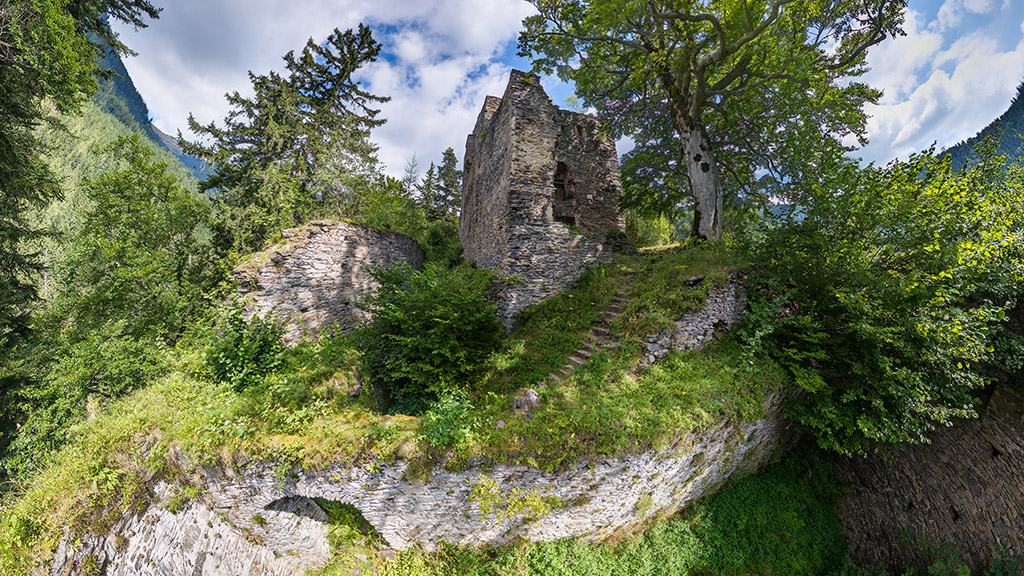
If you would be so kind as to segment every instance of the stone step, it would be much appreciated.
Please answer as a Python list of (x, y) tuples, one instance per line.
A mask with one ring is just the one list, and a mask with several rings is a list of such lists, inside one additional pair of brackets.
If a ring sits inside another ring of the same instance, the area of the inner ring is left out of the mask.
[[(597, 350), (597, 349), (592, 342), (588, 341), (584, 341), (582, 345), (584, 349), (588, 351), (593, 352)], [(596, 337), (592, 334), (588, 335), (592, 340)]]
[(571, 363), (575, 364), (578, 366), (583, 364), (587, 361), (584, 358), (573, 355), (574, 356), (569, 356), (568, 359)]
[(586, 345), (583, 349), (579, 349), (575, 351), (575, 355), (589, 360), (592, 356), (592, 352), (586, 349)]
[(571, 375), (572, 373), (572, 369), (567, 366), (562, 368), (558, 369), (558, 371), (563, 377), (567, 377)]
[(611, 312), (616, 314), (620, 314), (624, 312), (623, 308), (621, 306), (615, 305), (614, 304), (609, 306), (606, 310), (606, 311)]
[(616, 341), (602, 338), (598, 342), (599, 345), (604, 348), (615, 348), (620, 346), (620, 343)]
[(607, 336), (612, 333), (606, 328), (599, 326), (593, 326), (591, 332), (599, 336)]
[(561, 381), (561, 377), (558, 376), (552, 373), (547, 376), (548, 380), (549, 380), (554, 383), (557, 383)]

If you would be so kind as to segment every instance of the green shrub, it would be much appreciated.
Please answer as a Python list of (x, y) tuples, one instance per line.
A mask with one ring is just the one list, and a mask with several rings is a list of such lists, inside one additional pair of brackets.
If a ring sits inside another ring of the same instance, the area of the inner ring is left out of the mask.
[(422, 271), (415, 271), (406, 265), (388, 269), (376, 269), (371, 272), (380, 286), (359, 305), (374, 314), (372, 322), (357, 333), (355, 341), (362, 354), (362, 368), (383, 387), (392, 401), (402, 404), (413, 398), (432, 398), (442, 391), (456, 389), (469, 381), (499, 344), (502, 329), (495, 312), (495, 305), (484, 298), (493, 281), (493, 273), (463, 265), (450, 270), (438, 264), (428, 263)]
[(434, 262), (452, 268), (463, 262), (463, 250), (458, 235), (458, 221), (441, 220), (432, 222), (428, 225), (420, 243), (424, 249), (427, 262)]
[[(1006, 313), (1018, 297), (1024, 276), (1022, 230), (1024, 226), (1024, 169), (987, 154), (981, 164), (967, 172), (952, 172), (947, 162), (925, 155), (881, 169), (849, 169), (842, 190), (816, 189), (811, 203), (796, 217), (777, 223), (755, 247), (750, 260), (761, 265), (760, 273), (747, 284), (754, 300), (752, 322), (742, 333), (750, 342), (772, 353), (787, 367), (802, 390), (793, 403), (793, 414), (827, 448), (844, 454), (864, 453), (876, 442), (920, 442), (936, 423), (949, 424), (954, 418), (976, 417), (974, 392), (988, 381), (980, 366), (1000, 360), (995, 354)], [(1002, 357), (1013, 358), (1014, 343), (1003, 339), (1009, 349)]]
[(283, 333), (283, 328), (277, 325), (273, 319), (256, 316), (249, 320), (245, 319), (240, 306), (234, 305), (223, 310), (215, 332), (211, 337), (206, 357), (206, 365), (214, 381), (230, 385), (237, 393), (263, 381), (263, 377), (281, 367), (281, 355), (283, 348), (280, 339)]
[(430, 407), (422, 417), (420, 432), (422, 438), (431, 445), (438, 448), (444, 448), (454, 446), (470, 439), (478, 422), (472, 417), (473, 406), (466, 394), (460, 391), (445, 391)]

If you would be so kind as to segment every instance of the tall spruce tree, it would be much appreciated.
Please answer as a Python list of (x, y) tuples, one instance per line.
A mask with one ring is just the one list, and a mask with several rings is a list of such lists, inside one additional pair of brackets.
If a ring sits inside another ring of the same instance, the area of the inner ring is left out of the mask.
[(234, 91), (226, 97), (232, 108), (219, 127), (215, 122), (203, 126), (190, 116), (190, 129), (210, 144), (180, 140), (184, 152), (202, 158), (214, 166), (214, 173), (202, 184), (203, 190), (216, 190), (215, 200), (220, 217), (215, 229), (219, 247), (246, 251), (258, 248), (275, 230), (321, 215), (342, 213), (361, 187), (370, 184), (376, 163), (376, 146), (369, 141), (369, 130), (385, 123), (374, 106), (390, 99), (368, 93), (353, 76), (354, 71), (377, 58), (380, 48), (367, 27), (360, 25), (357, 31), (335, 29), (321, 45), (310, 39), (298, 55), (289, 51), (284, 57), (286, 74), (250, 75), (254, 96), (247, 98)]
[(448, 147), (443, 153), (442, 162), (438, 169), (440, 203), (444, 205), (444, 216), (457, 219), (461, 209), (461, 191), (462, 171), (458, 169), (456, 156), (452, 147)]

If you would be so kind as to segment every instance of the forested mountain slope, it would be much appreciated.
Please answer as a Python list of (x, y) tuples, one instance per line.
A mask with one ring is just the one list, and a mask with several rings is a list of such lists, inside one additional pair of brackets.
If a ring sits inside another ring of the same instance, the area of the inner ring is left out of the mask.
[(951, 158), (951, 165), (955, 168), (960, 168), (968, 161), (973, 164), (978, 158), (975, 146), (986, 137), (994, 135), (998, 137), (998, 144), (997, 153), (1007, 156), (1008, 161), (1012, 162), (1024, 156), (1024, 100), (1022, 96), (1024, 92), (1024, 82), (1018, 86), (1017, 93), (1006, 112), (1000, 116), (976, 135), (945, 150), (943, 154), (949, 154)]
[(143, 135), (172, 153), (183, 164), (191, 170), (197, 179), (201, 179), (202, 175), (201, 169), (202, 161), (181, 151), (176, 138), (161, 131), (151, 122), (148, 108), (133, 82), (119, 55), (111, 52), (100, 64), (100, 68), (111, 71), (114, 75), (102, 81), (93, 101), (105, 112), (110, 114), (133, 131)]

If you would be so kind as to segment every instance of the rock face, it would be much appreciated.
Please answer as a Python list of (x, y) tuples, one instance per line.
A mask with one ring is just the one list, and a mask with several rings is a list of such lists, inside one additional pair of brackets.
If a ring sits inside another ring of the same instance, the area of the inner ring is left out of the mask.
[(345, 331), (368, 318), (368, 313), (356, 307), (355, 302), (378, 286), (368, 272), (371, 266), (391, 267), (406, 263), (416, 268), (422, 265), (424, 255), (417, 242), (411, 237), (395, 232), (359, 226), (344, 222), (313, 222), (304, 227), (284, 230), (284, 241), (253, 256), (253, 264), (237, 268), (232, 275), (240, 283), (239, 292), (246, 303), (246, 316), (276, 314), (285, 322), (286, 332), (282, 340), (292, 346), (305, 337), (315, 338), (321, 330), (328, 328)]
[[(62, 545), (53, 564), (52, 574), (82, 574), (83, 559), (90, 554), (94, 565), (104, 566), (107, 576), (185, 574), (210, 576), (290, 574), (324, 565), (330, 556), (323, 515), (310, 499), (316, 497), (354, 505), (393, 548), (403, 549), (418, 543), (430, 550), (443, 541), (462, 545), (499, 544), (521, 537), (532, 541), (579, 537), (594, 541), (677, 510), (717, 489), (731, 476), (753, 471), (767, 460), (789, 436), (789, 423), (781, 417), (778, 398), (767, 400), (767, 417), (752, 423), (723, 423), (716, 428), (689, 435), (661, 450), (582, 463), (560, 473), (546, 473), (527, 466), (497, 466), (453, 472), (436, 469), (426, 482), (408, 479), (408, 461), (366, 467), (336, 466), (315, 472), (298, 471), (284, 478), (273, 464), (255, 465), (241, 471), (205, 470), (201, 497), (170, 511), (171, 490), (164, 484), (156, 485), (154, 502), (140, 514), (123, 518), (108, 535), (85, 535), (78, 546)], [(484, 517), (470, 496), (482, 473), (495, 482), (498, 491), (506, 494), (517, 488), (557, 503), (551, 512), (536, 519)]]
[(884, 568), (894, 573), (915, 559), (914, 551), (901, 543), (901, 533), (926, 537), (936, 543), (946, 543), (961, 553), (974, 573), (978, 573), (994, 558), (994, 545), (998, 542), (1016, 556), (1024, 552), (1024, 398), (1004, 385), (993, 394), (981, 418), (938, 430), (929, 435), (932, 444), (911, 446), (885, 454), (874, 454), (865, 459), (837, 459), (836, 466), (841, 483), (849, 485), (838, 509), (851, 555), (858, 562), (874, 568)]
[(484, 268), (497, 269), (507, 281), (499, 293), (499, 308), (507, 327), (516, 313), (557, 293), (574, 283), (588, 264), (610, 260), (610, 251), (603, 245), (610, 232), (624, 227), (617, 205), (622, 192), (614, 141), (600, 136), (596, 117), (557, 109), (544, 92), (537, 76), (513, 70), (503, 98), (488, 96), (466, 145), (460, 225), (460, 237), (466, 259)]

